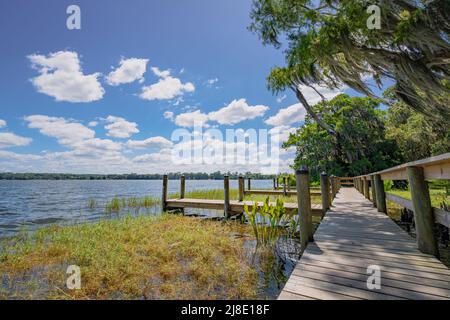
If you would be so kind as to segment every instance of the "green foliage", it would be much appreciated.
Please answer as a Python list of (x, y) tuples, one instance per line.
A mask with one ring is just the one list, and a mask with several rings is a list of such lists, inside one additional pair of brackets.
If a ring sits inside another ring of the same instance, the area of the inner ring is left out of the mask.
[(381, 170), (400, 163), (395, 141), (385, 138), (385, 131), (384, 122), (387, 114), (378, 108), (380, 103), (376, 100), (371, 98), (348, 97), (348, 95), (342, 94), (329, 101), (320, 103), (313, 107), (315, 111), (320, 112), (325, 122), (335, 128), (336, 136), (329, 135), (327, 131), (317, 124), (311, 117), (307, 116), (304, 124), (283, 144), (286, 148), (295, 146), (297, 151), (294, 168), (298, 168), (302, 165), (308, 165), (313, 180), (318, 180), (321, 171), (326, 171), (329, 175), (344, 176), (355, 176), (369, 172)]
[[(410, 107), (431, 117), (448, 123), (450, 119), (448, 88), (444, 80), (450, 73), (448, 58), (450, 52), (448, 18), (447, 14), (450, 10), (450, 2), (443, 0), (426, 1), (380, 0), (367, 1), (363, 0), (341, 1), (319, 0), (254, 0), (251, 14), (252, 22), (250, 29), (258, 34), (264, 44), (271, 44), (278, 48), (287, 43), (285, 51), (287, 65), (283, 68), (275, 67), (268, 78), (268, 85), (275, 92), (289, 88), (295, 91), (299, 98), (303, 86), (324, 85), (330, 88), (336, 88), (344, 84), (368, 96), (375, 96), (363, 79), (370, 75), (379, 86), (383, 78), (388, 78), (396, 82), (394, 93)], [(367, 22), (372, 13), (367, 11), (369, 5), (378, 5), (381, 10), (381, 29), (368, 29)]]
[(258, 206), (258, 202), (254, 202), (251, 212), (246, 204), (244, 206), (244, 213), (253, 230), (258, 245), (269, 246), (275, 246), (279, 238), (284, 231), (283, 226), (285, 225), (291, 225), (292, 228), (296, 228), (296, 224), (293, 218), (293, 215), (287, 215), (283, 203), (279, 198), (274, 206), (269, 203), (269, 197), (267, 197), (262, 206)]
[(386, 138), (395, 140), (402, 155), (405, 162), (413, 161), (431, 156), (445, 153), (450, 151), (450, 127), (441, 122), (427, 118), (422, 114), (414, 111), (409, 108), (402, 102), (396, 101), (389, 109), (386, 124)]

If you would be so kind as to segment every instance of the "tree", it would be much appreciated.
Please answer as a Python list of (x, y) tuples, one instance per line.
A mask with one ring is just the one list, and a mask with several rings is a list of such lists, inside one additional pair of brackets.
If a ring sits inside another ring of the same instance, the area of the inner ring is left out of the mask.
[[(287, 66), (274, 68), (268, 78), (268, 87), (275, 92), (291, 88), (310, 115), (319, 125), (330, 133), (335, 135), (335, 129), (327, 124), (319, 113), (315, 112), (305, 98), (302, 89), (309, 87), (319, 92), (315, 86), (325, 86), (329, 88), (339, 88), (344, 84), (370, 97), (376, 97), (364, 80), (371, 76), (380, 87), (383, 79), (388, 79), (395, 82), (393, 93), (409, 107), (441, 122), (450, 122), (450, 99), (446, 93), (449, 89), (450, 57), (449, 33), (450, 27), (450, 2), (446, 0), (423, 1), (407, 0), (375, 0), (371, 1), (357, 0), (254, 0), (251, 15), (253, 22), (249, 28), (260, 36), (264, 44), (271, 44), (281, 48), (283, 40), (287, 40), (286, 58)], [(369, 5), (377, 5), (381, 10), (381, 29), (368, 29), (367, 22), (373, 13), (367, 10)]]
[[(405, 162), (413, 161), (448, 152), (450, 152), (450, 127), (438, 121), (427, 118), (422, 114), (410, 109), (402, 101), (394, 100), (387, 113), (386, 126), (386, 138), (395, 140), (398, 146), (399, 150), (403, 157)], [(391, 93), (387, 91), (387, 96), (393, 97)]]
[(314, 118), (308, 115), (305, 120), (305, 124), (299, 128), (295, 134), (291, 134), (288, 141), (284, 143), (283, 147), (287, 148), (295, 146), (297, 151), (294, 168), (298, 168), (302, 165), (306, 165), (310, 168), (313, 179), (317, 180), (320, 172), (324, 170), (331, 174), (342, 176), (354, 176), (384, 169), (400, 163), (401, 159), (395, 141), (385, 138), (385, 126), (386, 112), (379, 109), (379, 101), (372, 98), (349, 97), (348, 95), (342, 94), (327, 102), (321, 102), (313, 107), (313, 111), (323, 115), (323, 121), (336, 129), (336, 136), (331, 136), (317, 123)]

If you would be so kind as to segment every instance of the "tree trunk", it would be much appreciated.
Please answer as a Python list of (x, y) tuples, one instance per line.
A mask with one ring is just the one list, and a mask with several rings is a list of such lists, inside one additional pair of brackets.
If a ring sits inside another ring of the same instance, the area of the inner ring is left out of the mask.
[(309, 115), (317, 122), (319, 126), (320, 126), (330, 134), (334, 136), (336, 135), (336, 133), (333, 128), (324, 121), (323, 120), (318, 114), (313, 111), (312, 106), (308, 103), (306, 99), (302, 93), (298, 88), (295, 88), (295, 92), (297, 97), (304, 107)]

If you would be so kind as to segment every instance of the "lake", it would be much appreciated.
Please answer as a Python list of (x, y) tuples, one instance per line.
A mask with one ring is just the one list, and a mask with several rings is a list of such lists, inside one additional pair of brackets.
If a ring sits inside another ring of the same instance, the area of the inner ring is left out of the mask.
[[(162, 180), (0, 180), (0, 237), (12, 236), (25, 229), (29, 231), (54, 224), (69, 224), (93, 221), (99, 220), (108, 216), (105, 212), (105, 204), (116, 196), (122, 198), (150, 196), (160, 198), (162, 190)], [(212, 189), (223, 189), (223, 180), (186, 180), (186, 191)], [(263, 188), (270, 189), (273, 185), (273, 180), (252, 180), (252, 188), (258, 189)], [(168, 188), (169, 194), (178, 192), (180, 187), (180, 181), (170, 179)], [(145, 211), (149, 214), (160, 214), (161, 210), (158, 205)], [(98, 205), (94, 208), (88, 208), (88, 199), (95, 199)], [(210, 215), (220, 215), (224, 213), (203, 210), (202, 213)], [(238, 188), (237, 180), (230, 180), (230, 188)]]

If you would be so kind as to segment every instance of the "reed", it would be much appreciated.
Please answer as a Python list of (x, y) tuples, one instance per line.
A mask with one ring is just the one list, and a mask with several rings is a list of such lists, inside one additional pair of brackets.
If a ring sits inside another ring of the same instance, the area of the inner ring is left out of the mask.
[(97, 201), (95, 199), (92, 198), (88, 199), (88, 205), (87, 203), (88, 209), (92, 210), (96, 208), (97, 206)]

